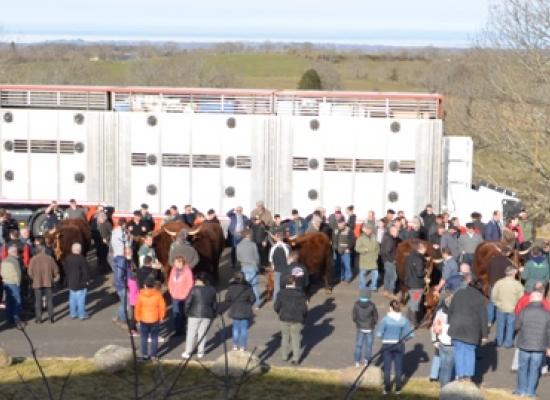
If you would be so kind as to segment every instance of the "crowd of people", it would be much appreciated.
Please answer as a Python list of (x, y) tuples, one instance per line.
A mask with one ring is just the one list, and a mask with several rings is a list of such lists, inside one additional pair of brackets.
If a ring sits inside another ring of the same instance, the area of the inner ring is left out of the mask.
[[(228, 211), (227, 241), (231, 248), (231, 267), (235, 269), (222, 305), (211, 277), (204, 273), (193, 274), (193, 270), (199, 261), (199, 255), (189, 241), (187, 229), (181, 230), (170, 248), (168, 264), (172, 267), (168, 276), (164, 275), (153, 245), (154, 220), (145, 203), (130, 219), (120, 218), (113, 229), (109, 211), (100, 207), (89, 221), (101, 273), (113, 271), (113, 285), (119, 299), (113, 322), (140, 338), (143, 359), (157, 359), (160, 326), (170, 309), (171, 334), (186, 337), (182, 358), (191, 358), (196, 344), (198, 359), (205, 355), (206, 332), (218, 314), (227, 310), (232, 322), (233, 350), (243, 352), (247, 349), (250, 320), (262, 305), (259, 275), (271, 273), (274, 283), (273, 306), (280, 320), (282, 359), (297, 364), (301, 361), (302, 332), (307, 315), (310, 280), (308, 269), (299, 262), (299, 253), (288, 244), (308, 232), (323, 232), (332, 245), (334, 282), (351, 283), (357, 271), (359, 296), (351, 311), (357, 331), (353, 360), (358, 368), (371, 361), (375, 336), (381, 340), (385, 393), (391, 390), (391, 365), (395, 370), (395, 391), (400, 393), (405, 341), (413, 338), (415, 330), (425, 315), (424, 298), (429, 287), (438, 299), (431, 330), (435, 350), (430, 377), (443, 386), (453, 380), (471, 380), (475, 375), (476, 349), (488, 339), (490, 328), (496, 324), (496, 346), (518, 349), (513, 368), (518, 371), (516, 394), (534, 397), (538, 380), (550, 354), (550, 303), (545, 299), (550, 279), (550, 243), (536, 241), (534, 225), (524, 210), (504, 223), (500, 211), (495, 211), (487, 224), (475, 211), (465, 225), (445, 212), (437, 215), (429, 204), (419, 215), (408, 219), (404, 212), (390, 210), (379, 220), (371, 210), (360, 224), (352, 206), (335, 208), (329, 216), (322, 207), (303, 218), (296, 209), (287, 220), (269, 211), (261, 201), (248, 217), (240, 206)], [(7, 321), (13, 324), (21, 320), (21, 306), (33, 303), (35, 323), (43, 323), (42, 312), (46, 307), (50, 323), (54, 323), (52, 296), (55, 283), (62, 280), (69, 291), (70, 318), (87, 320), (86, 296), (91, 274), (80, 242), (72, 245), (71, 254), (58, 264), (42, 238), (31, 239), (29, 229), (18, 227), (5, 211), (0, 210), (2, 258), (0, 273), (4, 290)], [(487, 264), (488, 294), (472, 269), (476, 249), (484, 240), (505, 243)], [(204, 215), (188, 204), (182, 214), (175, 205), (166, 211), (163, 223), (180, 220), (192, 227), (199, 220), (217, 222), (216, 213), (211, 209)], [(46, 211), (46, 228), (51, 229), (64, 218), (88, 220), (86, 212), (71, 199), (69, 208), (62, 212), (55, 201)], [(398, 243), (409, 239), (411, 250), (405, 261), (405, 277), (399, 281), (396, 260)], [(371, 296), (380, 289), (390, 301), (390, 310), (382, 319)], [(439, 273), (436, 280), (426, 274), (428, 247), (443, 261), (435, 267)], [(407, 314), (403, 315), (401, 303), (394, 297), (401, 284), (407, 291)], [(509, 255), (522, 250), (523, 266), (513, 265)]]

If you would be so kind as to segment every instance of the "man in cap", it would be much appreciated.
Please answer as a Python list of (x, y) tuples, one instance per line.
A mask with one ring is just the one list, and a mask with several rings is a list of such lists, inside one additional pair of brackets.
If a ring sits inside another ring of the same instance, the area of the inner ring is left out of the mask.
[(459, 241), (459, 248), (462, 259), (462, 261), (467, 263), (473, 265), (475, 251), (478, 245), (482, 243), (483, 240), (480, 234), (475, 232), (475, 225), (471, 222), (466, 224), (466, 233), (460, 236)]
[(199, 261), (199, 256), (196, 250), (192, 246), (188, 240), (188, 232), (186, 229), (182, 229), (178, 234), (175, 242), (171, 245), (169, 253), (169, 264), (173, 265), (176, 257), (180, 256), (184, 258), (191, 269), (193, 269), (198, 265)]
[(336, 229), (333, 230), (332, 243), (333, 249), (335, 256), (335, 277), (341, 281), (351, 282), (353, 275), (351, 265), (351, 252), (353, 251), (354, 243), (354, 236), (353, 231), (346, 224), (345, 218), (341, 215), (336, 218)]

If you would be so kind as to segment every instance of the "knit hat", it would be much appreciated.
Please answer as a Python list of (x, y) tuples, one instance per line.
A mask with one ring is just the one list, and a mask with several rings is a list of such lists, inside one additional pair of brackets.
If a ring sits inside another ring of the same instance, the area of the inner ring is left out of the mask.
[(364, 288), (360, 290), (360, 301), (369, 301), (371, 297), (371, 292), (368, 288)]

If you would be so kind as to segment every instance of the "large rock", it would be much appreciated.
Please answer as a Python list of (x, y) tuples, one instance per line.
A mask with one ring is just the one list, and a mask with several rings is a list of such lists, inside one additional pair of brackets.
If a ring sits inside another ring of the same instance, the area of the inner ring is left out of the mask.
[(94, 356), (94, 362), (99, 370), (111, 373), (123, 370), (129, 366), (133, 361), (133, 354), (131, 349), (116, 345), (107, 345), (96, 352)]
[[(359, 387), (366, 388), (379, 388), (383, 383), (383, 374), (381, 368), (371, 365), (367, 369), (363, 375), (359, 383)], [(355, 380), (362, 370), (362, 368), (353, 367), (349, 367), (340, 371), (341, 379), (344, 384), (348, 386), (352, 385)]]
[[(257, 356), (249, 352), (243, 351), (230, 351), (227, 353), (228, 369), (229, 376), (240, 377), (244, 374), (251, 375), (258, 375), (267, 370), (268, 366), (261, 361)], [(216, 359), (211, 369), (217, 375), (225, 375), (225, 356), (222, 355)]]
[(444, 386), (441, 390), (439, 400), (484, 400), (484, 397), (480, 389), (473, 383), (465, 381), (454, 381)]
[(10, 356), (6, 350), (0, 347), (0, 368), (5, 367), (7, 367), (11, 365), (13, 361), (11, 356)]

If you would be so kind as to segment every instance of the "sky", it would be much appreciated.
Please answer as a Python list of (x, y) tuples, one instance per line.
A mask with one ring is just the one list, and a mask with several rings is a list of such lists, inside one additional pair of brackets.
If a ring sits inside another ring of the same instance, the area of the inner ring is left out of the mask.
[(489, 0), (273, 0), (221, 0), (202, 1), (170, 0), (9, 0), (3, 6), (0, 15), (0, 40), (26, 42), (56, 39), (111, 40), (170, 40), (187, 42), (248, 40), (253, 41), (305, 41), (329, 43), (408, 45), (446, 45), (466, 47), (473, 37), (485, 25)]

